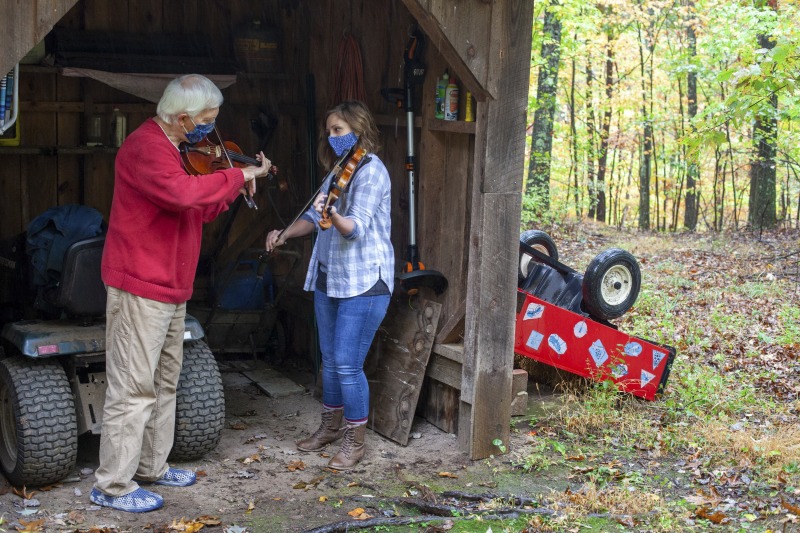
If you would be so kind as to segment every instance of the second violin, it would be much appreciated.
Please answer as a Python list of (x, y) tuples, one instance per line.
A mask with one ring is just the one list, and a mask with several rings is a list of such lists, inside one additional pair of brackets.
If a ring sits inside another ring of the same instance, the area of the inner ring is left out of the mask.
[(326, 201), (322, 209), (322, 217), (319, 221), (319, 226), (322, 231), (328, 229), (333, 225), (329, 213), (329, 209), (346, 189), (367, 152), (365, 148), (353, 148), (341, 165), (337, 165), (332, 171), (333, 177), (327, 195)]

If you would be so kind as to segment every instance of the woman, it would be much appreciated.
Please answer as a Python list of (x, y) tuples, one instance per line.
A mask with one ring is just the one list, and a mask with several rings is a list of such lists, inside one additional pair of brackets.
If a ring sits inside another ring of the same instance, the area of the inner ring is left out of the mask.
[[(375, 334), (386, 313), (393, 287), (394, 269), (394, 252), (390, 241), (391, 225), (391, 182), (385, 166), (375, 153), (379, 147), (377, 129), (368, 108), (359, 101), (345, 101), (327, 112), (318, 150), (318, 160), (326, 168), (332, 168), (335, 162), (354, 147), (365, 149), (366, 153), (343, 193), (326, 210), (332, 226), (318, 233), (303, 289), (314, 292), (314, 303), (322, 355), (322, 377), (323, 401), (321, 426), (311, 435), (295, 444), (302, 451), (318, 451), (343, 436), (341, 449), (327, 464), (332, 469), (349, 470), (359, 463), (365, 452), (365, 432), (369, 411), (369, 385), (363, 369), (366, 356)], [(309, 210), (284, 231), (274, 230), (267, 235), (266, 248), (269, 252), (290, 238), (305, 236), (318, 229), (331, 181), (329, 176)]]
[(115, 186), (101, 269), (103, 282), (107, 285), (106, 360), (107, 383), (99, 457), (100, 463), (89, 499), (96, 504), (128, 512), (148, 512), (163, 506), (163, 496), (140, 487), (140, 483), (179, 487), (191, 485), (197, 480), (194, 472), (170, 467), (166, 461), (174, 441), (177, 385), (182, 365), (186, 303), (191, 297), (200, 250), (203, 224), (213, 220), (244, 191), (255, 192), (255, 178), (266, 176), (271, 165), (262, 152), (258, 156), (262, 166), (223, 169), (204, 176), (192, 176), (185, 171), (178, 147), (181, 142), (196, 143), (212, 131), (223, 100), (220, 90), (207, 78), (195, 74), (178, 77), (168, 84), (157, 106), (157, 116), (147, 120), (126, 138), (115, 159)]

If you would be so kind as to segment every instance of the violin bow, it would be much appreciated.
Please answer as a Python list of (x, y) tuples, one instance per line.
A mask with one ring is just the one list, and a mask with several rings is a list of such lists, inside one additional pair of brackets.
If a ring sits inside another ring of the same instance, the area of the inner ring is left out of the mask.
[[(220, 148), (225, 157), (228, 162), (230, 168), (234, 168), (234, 166), (227, 149), (224, 145), (224, 142), (216, 126), (216, 121), (214, 124), (214, 130), (218, 138)], [(247, 187), (244, 187), (245, 191), (243, 195), (245, 202), (249, 208), (253, 209), (258, 210), (258, 207), (252, 196), (247, 192)], [(265, 162), (261, 161), (262, 166)]]
[[(294, 218), (278, 235), (277, 240), (279, 241), (282, 235), (307, 211), (322, 189), (326, 181), (340, 171), (344, 162), (348, 160), (353, 148), (340, 157), (335, 163), (333, 168), (328, 172), (318, 188)], [(259, 259), (265, 259), (269, 257), (274, 249), (262, 253)]]

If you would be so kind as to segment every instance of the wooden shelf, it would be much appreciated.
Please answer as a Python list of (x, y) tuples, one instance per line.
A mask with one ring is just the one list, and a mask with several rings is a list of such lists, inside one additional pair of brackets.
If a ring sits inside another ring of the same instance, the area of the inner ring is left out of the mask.
[(437, 119), (428, 120), (427, 126), (430, 131), (437, 131), (455, 133), (469, 134), (474, 135), (476, 132), (475, 122), (455, 121), (448, 121)]
[[(20, 111), (25, 112), (73, 113), (84, 113), (86, 107), (84, 102), (35, 101), (20, 101)], [(111, 113), (116, 107), (123, 113), (155, 113), (156, 107), (156, 103), (122, 103), (118, 104), (110, 103), (96, 103), (91, 106), (92, 111), (96, 113)]]
[[(407, 119), (405, 115), (384, 115), (376, 114), (374, 117), (376, 125), (388, 127), (400, 127), (405, 128), (407, 123)], [(414, 122), (414, 128), (421, 128), (422, 124), (422, 120), (418, 117), (415, 117)]]
[(118, 147), (96, 146), (98, 147), (78, 146), (0, 146), (0, 155), (43, 155), (47, 156), (68, 155), (117, 154)]
[(258, 80), (262, 79), (277, 80), (289, 80), (290, 78), (287, 73), (253, 73), (241, 71), (237, 71), (236, 74), (237, 78)]

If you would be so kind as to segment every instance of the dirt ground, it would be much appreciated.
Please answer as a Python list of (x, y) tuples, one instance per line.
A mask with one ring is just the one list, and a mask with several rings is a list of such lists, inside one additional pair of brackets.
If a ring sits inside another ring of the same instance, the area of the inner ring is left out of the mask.
[[(204, 521), (208, 530), (228, 533), (302, 531), (352, 518), (347, 513), (361, 506), (371, 516), (385, 516), (386, 512), (377, 507), (382, 500), (415, 493), (414, 487), (422, 485), (435, 491), (458, 490), (503, 492), (496, 479), (493, 461), (472, 461), (459, 449), (456, 436), (442, 431), (421, 419), (415, 419), (408, 445), (402, 446), (371, 431), (367, 432), (367, 454), (358, 469), (340, 474), (325, 468), (332, 449), (319, 453), (303, 453), (296, 450), (293, 442), (318, 426), (320, 404), (311, 392), (314, 387), (312, 375), (306, 373), (284, 374), (305, 387), (306, 392), (278, 398), (268, 396), (234, 366), (221, 364), (226, 402), (226, 424), (219, 446), (201, 460), (173, 465), (198, 471), (198, 484), (187, 488), (158, 487), (153, 489), (165, 498), (163, 509), (145, 514), (124, 513), (93, 505), (88, 498), (97, 465), (99, 437), (88, 435), (80, 437), (78, 463), (74, 474), (55, 487), (27, 488), (27, 502), (0, 477), (0, 508), (4, 521), (0, 529), (55, 532), (196, 531), (191, 528), (192, 521)], [(514, 491), (539, 492), (535, 477), (514, 479)], [(524, 433), (513, 438), (525, 439)]]

